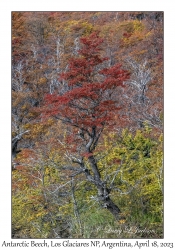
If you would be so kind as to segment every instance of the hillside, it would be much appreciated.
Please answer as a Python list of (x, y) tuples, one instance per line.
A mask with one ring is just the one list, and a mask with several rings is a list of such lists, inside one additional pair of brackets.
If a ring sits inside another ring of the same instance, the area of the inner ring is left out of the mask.
[(12, 238), (163, 238), (163, 233), (163, 12), (12, 12)]

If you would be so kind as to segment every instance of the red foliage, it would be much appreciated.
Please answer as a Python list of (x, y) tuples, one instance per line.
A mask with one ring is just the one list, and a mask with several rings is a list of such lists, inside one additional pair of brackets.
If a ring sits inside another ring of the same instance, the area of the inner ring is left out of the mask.
[(100, 46), (104, 40), (99, 37), (98, 33), (93, 33), (88, 37), (80, 38), (81, 44), (78, 57), (70, 59), (68, 71), (60, 76), (60, 81), (64, 80), (70, 89), (63, 94), (50, 94), (45, 96), (45, 106), (41, 109), (45, 117), (54, 116), (66, 123), (78, 128), (91, 131), (93, 127), (98, 128), (109, 125), (114, 118), (115, 112), (120, 109), (119, 99), (117, 95), (117, 91), (119, 87), (124, 87), (124, 83), (129, 77), (129, 72), (122, 69), (120, 63), (107, 68), (105, 66), (106, 57), (101, 57), (100, 53), (101, 49)]
[(129, 33), (125, 33), (127, 32), (123, 33), (123, 37), (128, 38), (133, 34)]
[(86, 153), (88, 152), (82, 154), (82, 156), (86, 158), (90, 158), (88, 157), (93, 156), (93, 153)]

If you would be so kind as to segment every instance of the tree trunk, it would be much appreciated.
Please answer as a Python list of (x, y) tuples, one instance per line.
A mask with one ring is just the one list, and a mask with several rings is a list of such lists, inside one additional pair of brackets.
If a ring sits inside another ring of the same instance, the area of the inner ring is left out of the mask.
[(120, 218), (120, 214), (121, 212), (119, 208), (110, 198), (111, 197), (109, 197), (105, 198), (102, 202), (101, 205), (108, 210), (108, 211), (112, 213), (116, 220), (119, 220)]
[(86, 172), (86, 176), (88, 180), (92, 182), (97, 188), (98, 192), (98, 199), (102, 207), (108, 209), (113, 215), (117, 220), (120, 219), (120, 214), (121, 212), (119, 208), (111, 199), (109, 195), (111, 190), (107, 188), (107, 184), (106, 182), (101, 180), (101, 176), (95, 159), (94, 156), (90, 156), (88, 159), (92, 169), (93, 175), (93, 176), (88, 172)]
[(99, 187), (99, 185), (97, 185), (99, 201), (101, 206), (104, 208), (105, 208), (112, 213), (116, 220), (117, 218), (117, 221), (120, 217), (120, 214), (121, 212), (119, 208), (111, 199), (109, 195), (110, 194), (110, 190), (106, 187), (106, 183), (103, 183), (103, 187)]

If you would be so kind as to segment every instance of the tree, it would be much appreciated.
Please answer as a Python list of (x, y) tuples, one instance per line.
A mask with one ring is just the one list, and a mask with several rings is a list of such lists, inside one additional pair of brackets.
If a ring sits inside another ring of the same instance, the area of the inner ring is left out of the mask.
[[(13, 211), (12, 228), (12, 238), (42, 238), (40, 237), (49, 238), (67, 237), (68, 233), (69, 224), (67, 213), (67, 205), (69, 197), (67, 186), (71, 183), (62, 184), (61, 176), (58, 169), (54, 165), (55, 158), (59, 159), (59, 153), (55, 151), (51, 143), (47, 142), (47, 153), (44, 154), (45, 147), (40, 145), (33, 150), (26, 149), (19, 153), (17, 157), (18, 161), (22, 164), (17, 166), (13, 172), (12, 179), (12, 207)], [(64, 191), (64, 197), (62, 194)]]
[[(163, 14), (159, 12), (12, 12), (12, 19), (12, 189), (12, 232), (14, 238), (41, 238), (75, 237), (94, 238), (119, 237), (115, 231), (117, 225), (124, 227), (142, 226), (157, 232), (155, 237), (162, 235), (162, 181), (163, 175), (162, 154), (162, 139), (163, 118)], [(80, 59), (90, 60), (79, 51), (86, 47), (79, 38), (88, 36), (96, 30), (104, 41), (99, 44), (97, 54), (102, 61), (98, 63), (95, 57), (96, 65), (91, 65), (92, 69), (90, 76), (82, 74), (82, 70), (86, 70), (90, 68), (89, 64), (80, 65)], [(93, 181), (94, 174), (89, 159), (90, 154), (94, 157), (100, 176), (100, 180), (109, 191), (110, 198), (122, 211), (121, 215), (127, 218), (115, 221), (112, 214), (105, 209), (99, 209), (99, 201), (104, 208), (105, 204), (98, 193), (99, 187)], [(110, 76), (100, 72), (106, 68), (110, 69), (120, 62), (130, 74), (123, 87), (112, 88), (103, 86), (104, 80)], [(53, 108), (63, 109), (56, 114), (46, 113), (49, 107), (43, 107), (43, 114), (35, 111), (43, 104), (44, 96), (49, 93), (53, 97), (72, 98), (72, 104), (58, 103), (48, 102), (53, 113)], [(86, 147), (91, 138), (86, 129), (92, 134), (93, 123), (97, 122), (96, 133), (92, 139), (97, 137), (101, 128), (101, 133), (94, 148), (92, 143), (89, 153)], [(110, 110), (112, 103), (102, 103), (108, 100), (116, 101), (114, 110)], [(81, 86), (85, 88), (85, 82), (90, 83), (85, 91), (86, 99), (83, 95)], [(147, 237), (144, 232), (132, 236)], [(95, 94), (101, 98), (99, 102), (94, 98)], [(77, 71), (79, 67), (79, 72), (71, 76), (72, 71)], [(131, 233), (125, 234), (121, 237), (130, 237)], [(43, 119), (44, 114), (53, 118)], [(71, 93), (76, 90), (81, 94)], [(76, 161), (83, 161), (84, 167), (80, 163)], [(71, 80), (75, 80), (75, 84), (71, 84)]]
[(98, 200), (102, 206), (111, 212), (117, 220), (119, 218), (120, 210), (118, 206), (110, 199), (110, 189), (106, 180), (105, 181), (101, 175), (96, 156), (96, 149), (103, 131), (110, 128), (114, 125), (115, 119), (116, 111), (120, 110), (119, 100), (120, 90), (124, 87), (124, 83), (129, 77), (129, 72), (122, 69), (120, 64), (116, 64), (111, 67), (105, 67), (106, 60), (108, 59), (100, 55), (101, 49), (100, 47), (104, 40), (99, 37), (98, 32), (94, 32), (88, 37), (84, 37), (80, 39), (81, 47), (77, 57), (72, 57), (69, 62), (69, 67), (66, 73), (62, 73), (59, 80), (64, 82), (67, 86), (65, 93), (60, 93), (48, 94), (45, 98), (45, 104), (42, 108), (42, 117), (47, 118), (53, 116), (67, 125), (67, 147), (68, 155), (74, 165), (76, 164), (74, 176), (81, 173), (85, 175), (87, 180), (95, 186), (98, 192)]

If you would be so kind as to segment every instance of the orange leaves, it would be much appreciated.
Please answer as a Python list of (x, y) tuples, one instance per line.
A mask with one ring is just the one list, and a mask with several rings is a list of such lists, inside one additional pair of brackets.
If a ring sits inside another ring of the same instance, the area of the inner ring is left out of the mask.
[(86, 153), (88, 152), (82, 154), (82, 156), (86, 158), (90, 158), (88, 157), (93, 156), (93, 153)]
[(144, 39), (145, 39), (146, 34), (144, 34), (146, 33), (141, 31), (137, 31), (131, 34), (132, 33), (125, 33), (123, 34), (123, 38), (121, 40), (121, 46), (127, 47), (129, 46), (133, 46)]
[(26, 160), (30, 158), (35, 158), (36, 156), (34, 150), (26, 148), (22, 150), (18, 155), (18, 160), (20, 160), (20, 162), (25, 164)]
[(41, 85), (46, 83), (47, 81), (47, 79), (43, 77), (41, 77), (38, 82), (38, 84), (42, 84)]

